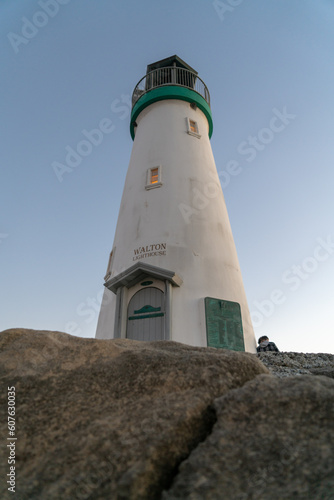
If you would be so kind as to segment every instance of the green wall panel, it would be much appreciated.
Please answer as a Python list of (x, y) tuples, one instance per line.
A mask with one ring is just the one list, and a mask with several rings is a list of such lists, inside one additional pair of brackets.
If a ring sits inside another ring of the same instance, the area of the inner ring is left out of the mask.
[(235, 302), (206, 297), (205, 302), (206, 327), (207, 335), (207, 345), (210, 347), (220, 348), (238, 351), (245, 351), (242, 323), (240, 304)]

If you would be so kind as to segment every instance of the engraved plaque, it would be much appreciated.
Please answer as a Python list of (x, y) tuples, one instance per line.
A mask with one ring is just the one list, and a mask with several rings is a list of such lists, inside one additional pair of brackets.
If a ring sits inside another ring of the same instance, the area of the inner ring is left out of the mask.
[(245, 351), (242, 324), (241, 311), (239, 303), (235, 302), (206, 297), (205, 302), (206, 327), (207, 335), (207, 345), (210, 347), (220, 348), (238, 351)]

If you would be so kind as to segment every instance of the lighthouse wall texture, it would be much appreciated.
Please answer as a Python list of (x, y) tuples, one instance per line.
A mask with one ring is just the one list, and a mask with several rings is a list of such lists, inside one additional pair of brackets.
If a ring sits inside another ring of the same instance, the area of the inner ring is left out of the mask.
[[(137, 116), (136, 134), (122, 198), (114, 241), (112, 263), (109, 269), (113, 278), (139, 261), (175, 272), (184, 282), (178, 287), (173, 285), (171, 293), (171, 326), (170, 339), (192, 345), (207, 346), (204, 298), (209, 297), (240, 303), (246, 351), (255, 352), (255, 340), (233, 237), (208, 135), (208, 120), (202, 111), (181, 100), (163, 100), (151, 104)], [(110, 290), (106, 290), (97, 327), (97, 338), (113, 338), (114, 316), (116, 297)], [(160, 166), (162, 186), (146, 190), (148, 169)], [(197, 121), (199, 137), (188, 134), (187, 119)], [(125, 300), (130, 300), (131, 289), (126, 291)]]

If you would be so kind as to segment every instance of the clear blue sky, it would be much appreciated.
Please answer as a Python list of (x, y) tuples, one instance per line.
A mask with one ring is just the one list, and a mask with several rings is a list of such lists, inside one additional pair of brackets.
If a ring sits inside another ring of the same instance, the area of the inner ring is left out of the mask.
[[(2, 0), (0, 4), (1, 43), (1, 113), (0, 330), (15, 327), (65, 331), (86, 337), (94, 337), (104, 276), (112, 244), (122, 191), (132, 146), (129, 130), (129, 100), (134, 86), (145, 73), (148, 64), (176, 53), (198, 71), (210, 90), (214, 125), (212, 146), (229, 213), (256, 335), (267, 334), (283, 350), (311, 352), (334, 352), (333, 290), (334, 286), (334, 151), (333, 147), (334, 113), (334, 3), (330, 0), (223, 0), (219, 2), (199, 0), (142, 1), (100, 0), (22, 1)], [(91, 148), (76, 167), (64, 173), (60, 182), (53, 168), (55, 162), (65, 164), (67, 152), (85, 138), (82, 130), (91, 131), (106, 118), (113, 122), (101, 143)], [(230, 160), (238, 161), (238, 175), (226, 178), (226, 166)]]

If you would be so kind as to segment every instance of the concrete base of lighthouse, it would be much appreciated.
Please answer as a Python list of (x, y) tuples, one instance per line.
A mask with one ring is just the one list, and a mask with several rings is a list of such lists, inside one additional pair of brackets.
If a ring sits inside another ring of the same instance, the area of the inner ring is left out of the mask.
[(182, 287), (183, 281), (175, 272), (142, 263), (138, 263), (116, 277), (107, 281), (97, 331), (96, 338), (127, 338), (145, 341), (172, 340), (197, 346), (207, 346), (244, 351), (255, 352), (255, 344), (253, 336), (244, 336), (241, 309), (239, 303), (222, 298), (206, 297), (198, 298), (196, 291), (192, 294)]

